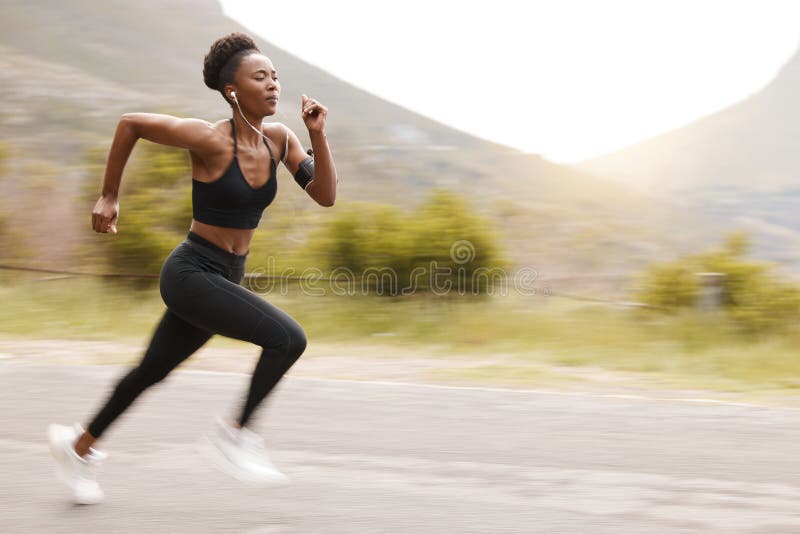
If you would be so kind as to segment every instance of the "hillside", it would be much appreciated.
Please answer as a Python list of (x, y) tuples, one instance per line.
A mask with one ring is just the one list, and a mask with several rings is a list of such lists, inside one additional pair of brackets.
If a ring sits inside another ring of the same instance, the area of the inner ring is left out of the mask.
[(706, 188), (725, 187), (768, 191), (796, 185), (800, 163), (800, 108), (796, 104), (796, 96), (800, 90), (800, 49), (787, 63), (770, 83), (759, 92), (731, 106), (679, 128), (606, 155), (577, 164), (579, 169), (626, 183), (664, 191), (689, 191)]
[(704, 213), (721, 225), (751, 231), (756, 241), (755, 255), (786, 264), (786, 268), (800, 277), (800, 189), (800, 107), (796, 103), (796, 96), (800, 90), (800, 50), (784, 66), (771, 82), (755, 94), (731, 106), (679, 128), (607, 155), (582, 162), (576, 169), (659, 194), (667, 193), (688, 209)]
[[(103, 176), (86, 176), (81, 159), (86, 148), (108, 147), (120, 114), (133, 111), (151, 111), (216, 120), (231, 115), (221, 96), (202, 85), (202, 58), (213, 39), (232, 31), (247, 31), (224, 15), (215, 0), (147, 0), (134, 3), (87, 1), (76, 4), (41, 0), (4, 2), (0, 19), (0, 79), (7, 91), (0, 108), (0, 138), (12, 146), (10, 168), (2, 180), (4, 210), (39, 262), (74, 262), (76, 246), (94, 237), (88, 223), (91, 206), (76, 193), (86, 182), (100, 184)], [(385, 101), (296, 58), (262, 38), (255, 39), (281, 72), (282, 100), (274, 120), (288, 124), (306, 144), (308, 138), (299, 116), (300, 93), (312, 94), (329, 107), (328, 135), (342, 181), (338, 201), (366, 200), (408, 207), (419, 201), (432, 186), (448, 187), (465, 195), (500, 228), (508, 254), (519, 265), (533, 265), (543, 273), (576, 273), (631, 272), (653, 258), (673, 256), (676, 252), (717, 237), (713, 231), (686, 239), (674, 227), (703, 227), (702, 217), (658, 197), (633, 192), (629, 187), (467, 134)], [(279, 200), (272, 211), (290, 210), (297, 221), (295, 237), (304, 235), (304, 227), (317, 225), (335, 210), (317, 210), (281, 167)], [(491, 111), (491, 107), (475, 111), (476, 119)]]

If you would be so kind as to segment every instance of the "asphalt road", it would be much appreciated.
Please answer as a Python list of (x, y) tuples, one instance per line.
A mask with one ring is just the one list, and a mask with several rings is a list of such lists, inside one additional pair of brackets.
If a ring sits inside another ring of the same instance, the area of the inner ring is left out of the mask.
[(266, 438), (273, 460), (293, 481), (284, 488), (254, 488), (238, 482), (207, 464), (196, 445), (216, 414), (231, 414), (247, 387), (248, 375), (179, 371), (148, 391), (110, 428), (98, 447), (110, 455), (100, 474), (107, 501), (96, 506), (73, 506), (54, 475), (45, 437), (48, 422), (84, 422), (101, 405), (123, 368), (108, 366), (64, 366), (0, 363), (0, 532), (7, 533), (340, 533), (416, 532), (425, 533), (800, 533), (800, 411), (743, 405), (589, 395), (324, 380), (286, 377), (257, 414), (254, 428)]

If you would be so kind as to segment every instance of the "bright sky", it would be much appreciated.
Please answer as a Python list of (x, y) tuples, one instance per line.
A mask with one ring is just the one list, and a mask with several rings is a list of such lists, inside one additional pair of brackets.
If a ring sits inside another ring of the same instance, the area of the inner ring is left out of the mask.
[[(537, 1), (406, 0), (398, 2), (307, 0), (302, 1), (220, 0), (225, 13), (259, 36), (294, 55), (380, 97), (464, 131), (566, 164), (599, 155), (682, 125), (740, 100), (764, 87), (800, 46), (800, 0), (559, 0)], [(284, 86), (291, 84), (325, 104), (325, 95), (303, 86), (301, 80), (281, 80)]]

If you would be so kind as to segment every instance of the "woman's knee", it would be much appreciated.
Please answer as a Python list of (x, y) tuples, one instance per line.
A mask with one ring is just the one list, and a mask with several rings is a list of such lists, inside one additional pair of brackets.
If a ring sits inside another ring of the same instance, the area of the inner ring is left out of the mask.
[[(306, 349), (307, 343), (306, 335), (302, 327), (295, 323), (283, 324), (283, 338), (279, 343), (279, 349), (283, 354), (284, 362), (287, 368), (292, 366)], [(272, 342), (275, 343), (274, 331), (273, 333)]]
[(287, 368), (293, 364), (305, 350), (307, 345), (307, 340), (305, 332), (298, 322), (290, 316), (281, 311), (270, 308), (261, 318), (250, 334), (249, 341), (261, 347), (270, 354), (269, 358), (273, 359), (278, 358)]
[(304, 330), (298, 325), (291, 334), (291, 340), (288, 352), (290, 358), (292, 358), (292, 362), (297, 360), (307, 347), (307, 339)]

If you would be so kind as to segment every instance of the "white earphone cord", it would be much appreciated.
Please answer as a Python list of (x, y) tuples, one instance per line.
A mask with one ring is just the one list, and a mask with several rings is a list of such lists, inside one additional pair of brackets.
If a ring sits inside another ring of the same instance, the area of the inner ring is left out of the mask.
[[(238, 100), (235, 95), (235, 92), (231, 93), (231, 97), (236, 104), (240, 112), (240, 114), (248, 125), (257, 133), (263, 137), (266, 141), (268, 138), (264, 134), (253, 126), (249, 122), (244, 115), (239, 105)], [(339, 184), (339, 179), (337, 175), (336, 183)]]
[(249, 122), (244, 115), (238, 103), (238, 99), (235, 96), (235, 92), (232, 96), (232, 97), (238, 108), (240, 112), (240, 114), (248, 125), (249, 126), (257, 133), (260, 135), (266, 140), (268, 139), (263, 133), (257, 129), (251, 124)]

